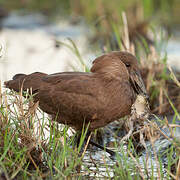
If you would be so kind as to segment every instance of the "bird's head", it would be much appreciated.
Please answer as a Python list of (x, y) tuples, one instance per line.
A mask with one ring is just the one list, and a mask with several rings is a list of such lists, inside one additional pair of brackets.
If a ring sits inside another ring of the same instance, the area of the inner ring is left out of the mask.
[(149, 98), (144, 83), (142, 79), (138, 65), (138, 61), (137, 61), (136, 57), (131, 54), (127, 52), (121, 51), (115, 51), (110, 53), (109, 53), (99, 57), (93, 62), (93, 66), (91, 69), (91, 71), (96, 73), (103, 74), (108, 78), (114, 78), (129, 79), (135, 92), (142, 95), (147, 99)]
[(117, 52), (117, 55), (122, 62), (123, 62), (127, 69), (129, 73), (129, 75), (130, 81), (133, 87), (133, 88), (137, 94), (140, 94), (143, 95), (147, 100), (149, 97), (146, 90), (144, 83), (141, 76), (140, 70), (138, 66), (138, 62), (136, 58), (136, 57), (131, 54), (127, 52)]

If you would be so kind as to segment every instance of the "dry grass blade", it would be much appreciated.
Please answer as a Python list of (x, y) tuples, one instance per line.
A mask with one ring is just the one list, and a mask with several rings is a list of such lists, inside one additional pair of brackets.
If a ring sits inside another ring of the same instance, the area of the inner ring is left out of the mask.
[(176, 173), (176, 180), (179, 180), (180, 178), (180, 157), (179, 159)]
[(159, 90), (160, 91), (159, 94), (159, 107), (158, 112), (160, 115), (163, 111), (163, 86), (161, 86)]
[(169, 127), (173, 128), (180, 127), (180, 125), (176, 124), (169, 124)]
[(81, 159), (83, 158), (87, 149), (90, 139), (92, 134), (90, 132), (90, 135), (88, 137), (84, 150), (82, 154)]
[(170, 171), (166, 168), (167, 173), (175, 180), (180, 180), (175, 178), (177, 177), (175, 176), (170, 172), (168, 172)]
[(124, 39), (125, 50), (130, 51), (130, 45), (129, 34), (128, 25), (127, 18), (125, 12), (122, 12), (122, 18), (124, 26), (124, 37), (123, 41)]
[(32, 157), (30, 153), (31, 152), (28, 152), (28, 156), (31, 161), (35, 167), (38, 173), (41, 177), (42, 179), (42, 175), (39, 169), (39, 168)]
[(60, 174), (61, 174), (62, 177), (66, 179), (66, 176), (57, 168), (55, 167), (57, 166), (53, 166), (54, 169)]
[(179, 87), (180, 87), (180, 83), (176, 77), (172, 69), (168, 64), (167, 66), (170, 71), (170, 75), (173, 80), (177, 85)]
[(127, 151), (128, 153), (135, 163), (138, 168), (137, 168), (139, 172), (142, 179), (145, 180), (144, 174), (143, 173), (141, 169), (141, 167), (134, 156), (132, 154), (128, 149)]

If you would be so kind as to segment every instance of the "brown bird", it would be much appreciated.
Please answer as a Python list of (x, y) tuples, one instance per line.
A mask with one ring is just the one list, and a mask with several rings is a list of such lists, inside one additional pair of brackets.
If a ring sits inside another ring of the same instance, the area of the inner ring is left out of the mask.
[(40, 72), (36, 72), (28, 75), (22, 74), (16, 74), (12, 80), (5, 82), (5, 86), (18, 92), (19, 92), (22, 86), (24, 91), (31, 88), (34, 95), (35, 93), (34, 100), (35, 102), (39, 101), (39, 106), (43, 111), (52, 116), (53, 119), (60, 123), (66, 124), (74, 128), (78, 131), (82, 130), (83, 125), (90, 123), (89, 128), (89, 132), (104, 126), (113, 121), (130, 114), (132, 105), (136, 98), (137, 94), (141, 94), (147, 97), (147, 93), (143, 82), (140, 73), (137, 60), (133, 55), (127, 52), (117, 51), (119, 52), (113, 52), (100, 56), (93, 61), (93, 65), (90, 72), (65, 72), (48, 75)]

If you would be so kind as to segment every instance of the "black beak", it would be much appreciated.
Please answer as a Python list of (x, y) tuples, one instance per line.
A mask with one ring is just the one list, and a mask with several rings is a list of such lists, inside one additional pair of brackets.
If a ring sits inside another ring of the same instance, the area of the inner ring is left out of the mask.
[(140, 74), (138, 71), (134, 71), (130, 73), (130, 80), (133, 87), (133, 88), (137, 94), (142, 94), (149, 102), (149, 97), (146, 90), (144, 83)]

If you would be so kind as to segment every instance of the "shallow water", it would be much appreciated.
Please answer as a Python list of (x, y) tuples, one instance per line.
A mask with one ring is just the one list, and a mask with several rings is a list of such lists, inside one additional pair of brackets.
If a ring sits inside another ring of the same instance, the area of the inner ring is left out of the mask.
[(3, 81), (11, 79), (14, 74), (19, 73), (30, 73), (38, 71), (42, 71), (46, 73), (54, 73), (64, 71), (68, 71), (73, 70), (72, 65), (77, 69), (75, 70), (84, 71), (83, 67), (81, 66), (73, 53), (67, 48), (63, 46), (57, 47), (55, 43), (55, 39), (61, 41), (68, 43), (67, 38), (71, 38), (77, 46), (83, 58), (87, 60), (87, 64), (89, 65), (93, 58), (94, 58), (88, 49), (87, 38), (87, 34), (90, 35), (89, 28), (83, 24), (73, 25), (64, 20), (51, 24), (41, 15), (33, 15), (19, 16), (15, 14), (11, 14), (8, 18), (5, 18), (2, 24), (2, 29), (0, 33), (1, 56), (0, 61), (0, 79)]
[[(126, 152), (128, 146), (124, 144), (122, 147), (114, 148), (110, 148), (115, 151), (119, 154), (115, 157), (111, 158), (109, 154), (101, 150), (92, 151), (88, 150), (85, 155), (84, 160), (86, 168), (88, 167), (88, 169), (92, 171), (92, 172), (87, 175), (92, 176), (106, 178), (114, 177), (115, 173), (115, 171), (113, 165), (115, 165), (119, 157), (121, 160), (122, 164), (132, 164), (132, 168), (134, 163), (134, 162), (132, 158), (126, 153), (128, 158), (124, 159), (122, 153), (123, 152)], [(167, 177), (166, 170), (168, 162), (168, 157), (165, 155), (161, 156), (166, 150), (172, 146), (172, 143), (163, 136), (160, 136), (154, 143), (154, 150), (153, 152), (152, 144), (148, 141), (146, 142), (147, 150), (142, 151), (142, 155), (138, 158), (138, 163), (141, 168), (142, 172), (148, 171), (149, 175), (153, 174), (154, 177), (158, 177), (158, 168), (159, 164), (157, 164), (157, 163), (154, 152), (157, 154), (158, 158), (159, 158), (163, 161), (162, 168), (162, 172), (164, 172), (164, 177)], [(175, 127), (177, 128), (173, 130), (173, 137), (180, 142), (180, 127)], [(169, 128), (162, 128), (163, 133), (171, 139), (172, 139), (171, 134)], [(113, 138), (112, 134), (107, 136), (106, 137), (107, 133), (105, 133), (103, 139), (104, 137), (104, 143), (105, 145), (108, 140), (108, 142), (112, 140)], [(171, 122), (173, 117), (169, 115), (168, 119), (170, 123)], [(175, 125), (176, 124), (180, 125), (180, 120), (176, 119)], [(111, 125), (107, 125), (111, 128), (116, 124), (112, 123)], [(174, 158), (176, 158), (176, 154), (174, 152)], [(107, 169), (107, 164), (108, 166), (108, 172)], [(122, 150), (121, 148), (123, 148), (123, 151)], [(162, 116), (161, 119), (163, 119)], [(83, 169), (82, 172), (84, 172)]]

